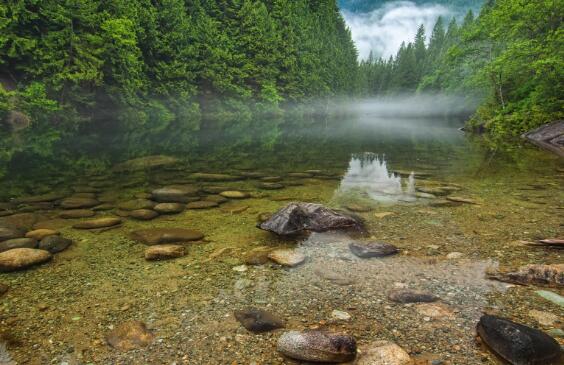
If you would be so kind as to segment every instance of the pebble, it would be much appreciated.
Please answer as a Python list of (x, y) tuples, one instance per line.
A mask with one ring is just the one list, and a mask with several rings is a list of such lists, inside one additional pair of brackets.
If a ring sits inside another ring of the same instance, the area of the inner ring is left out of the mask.
[(347, 321), (351, 319), (351, 315), (348, 313), (344, 311), (337, 310), (333, 310), (331, 313), (331, 317), (335, 319), (340, 320)]
[(69, 239), (64, 238), (58, 235), (51, 235), (42, 239), (39, 243), (38, 248), (44, 250), (48, 251), (54, 254), (65, 250), (71, 245), (73, 241)]

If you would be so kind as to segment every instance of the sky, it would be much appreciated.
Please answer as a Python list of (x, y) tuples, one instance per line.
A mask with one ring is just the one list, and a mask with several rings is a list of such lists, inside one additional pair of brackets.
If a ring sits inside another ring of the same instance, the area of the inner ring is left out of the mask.
[(454, 10), (438, 4), (422, 4), (418, 5), (409, 1), (391, 1), (369, 13), (353, 13), (343, 9), (343, 15), (350, 29), (361, 59), (366, 59), (372, 49), (375, 56), (387, 58), (391, 55), (395, 55), (402, 42), (412, 41), (420, 24), (424, 25), (429, 35), (436, 20), (439, 16), (450, 18), (456, 14)]

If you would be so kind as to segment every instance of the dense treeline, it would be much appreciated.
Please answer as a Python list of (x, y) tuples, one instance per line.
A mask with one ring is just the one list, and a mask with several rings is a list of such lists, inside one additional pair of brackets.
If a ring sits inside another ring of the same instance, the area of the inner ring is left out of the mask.
[(413, 42), (402, 45), (395, 57), (385, 60), (372, 56), (360, 64), (362, 87), (366, 95), (384, 95), (400, 93), (428, 92), (465, 95), (470, 99), (483, 101), (470, 123), (476, 128), (486, 129), (499, 136), (514, 135), (548, 122), (563, 117), (564, 73), (564, 29), (562, 25), (564, 7), (561, 1), (549, 0), (528, 1), (522, 0), (487, 1), (477, 18), (470, 10), (462, 20), (453, 19), (447, 24), (443, 18), (439, 18), (425, 43), (426, 29), (420, 27)]
[(315, 98), (354, 93), (357, 87), (357, 53), (335, 0), (79, 0), (12, 0), (0, 4), (0, 119), (10, 128), (3, 128), (1, 160), (9, 159), (13, 153), (24, 148), (21, 138), (11, 140), (9, 130), (24, 129), (25, 145), (36, 153), (51, 154), (51, 145), (62, 138), (84, 132), (112, 128), (118, 133), (156, 133), (170, 127), (183, 131), (198, 128), (204, 115), (213, 112), (215, 117), (231, 113), (239, 114), (265, 110), (277, 110), (285, 103), (303, 102)]

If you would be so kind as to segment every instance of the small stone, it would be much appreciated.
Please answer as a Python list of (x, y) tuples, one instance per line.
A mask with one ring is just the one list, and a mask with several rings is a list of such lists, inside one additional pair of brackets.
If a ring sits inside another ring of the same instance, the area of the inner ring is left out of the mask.
[(277, 316), (269, 312), (255, 308), (248, 308), (241, 310), (234, 311), (235, 318), (248, 330), (252, 332), (258, 333), (271, 331), (280, 328), (284, 328), (284, 321)]
[(235, 266), (231, 269), (234, 271), (239, 272), (246, 272), (248, 269), (249, 268), (245, 265), (237, 265), (239, 266)]
[(37, 245), (38, 241), (32, 238), (15, 238), (13, 239), (12, 239), (0, 242), (0, 252), (4, 252), (12, 249), (21, 248), (37, 248)]
[(122, 220), (119, 218), (107, 217), (109, 218), (100, 218), (86, 221), (78, 223), (73, 225), (73, 228), (78, 229), (96, 229), (110, 227), (115, 226), (121, 224)]
[(185, 209), (185, 205), (184, 204), (176, 203), (158, 203), (153, 209), (157, 212), (161, 214), (177, 214), (181, 212)]
[(552, 326), (557, 322), (559, 321), (559, 317), (551, 313), (542, 311), (534, 310), (530, 310), (528, 315), (535, 319), (538, 323), (544, 326)]
[(379, 242), (354, 242), (349, 244), (349, 248), (353, 254), (361, 258), (383, 257), (395, 254), (399, 252), (398, 248), (395, 246), (387, 243)]
[(243, 259), (244, 263), (248, 265), (262, 265), (268, 262), (269, 259), (268, 256), (271, 250), (270, 248), (264, 247), (262, 248), (256, 248), (252, 250), (245, 255)]
[(169, 243), (174, 243), (201, 240), (204, 236), (201, 232), (193, 230), (181, 228), (149, 228), (133, 231), (131, 234), (132, 239), (136, 240), (148, 245), (153, 245)]
[(412, 365), (414, 362), (406, 351), (396, 344), (389, 341), (376, 341), (366, 346), (360, 347), (360, 354), (355, 365)]
[(44, 238), (40, 241), (38, 248), (44, 250), (48, 251), (53, 254), (66, 250), (72, 243), (72, 240), (64, 238), (58, 235), (52, 235)]
[(75, 219), (92, 217), (97, 213), (92, 210), (84, 209), (74, 209), (70, 210), (64, 211), (59, 214), (59, 217), (65, 219)]
[(331, 314), (331, 317), (335, 319), (340, 320), (347, 321), (351, 319), (351, 315), (348, 313), (344, 311), (337, 310), (333, 310)]
[(40, 240), (48, 236), (54, 235), (58, 235), (60, 234), (58, 231), (49, 229), (39, 229), (31, 231), (30, 231), (26, 233), (25, 237), (30, 238), (37, 239), (35, 240)]
[(279, 183), (267, 182), (263, 182), (258, 185), (258, 188), (265, 190), (276, 190), (283, 189), (285, 186)]
[(128, 217), (138, 220), (146, 221), (151, 220), (159, 216), (159, 215), (156, 211), (148, 209), (137, 209), (139, 210), (134, 210), (129, 213)]
[(354, 360), (357, 351), (356, 340), (351, 336), (343, 334), (320, 331), (289, 331), (280, 336), (277, 345), (277, 350), (285, 356), (298, 360), (317, 362), (339, 363)]
[(374, 217), (381, 219), (382, 219), (389, 216), (395, 215), (395, 213), (393, 212), (379, 212), (374, 214)]
[(119, 325), (106, 336), (107, 343), (112, 347), (121, 351), (127, 351), (147, 346), (153, 341), (154, 337), (151, 331), (149, 331), (144, 323), (137, 321), (129, 321)]
[(145, 199), (135, 199), (129, 201), (123, 202), (117, 205), (120, 210), (130, 211), (142, 209), (150, 209), (154, 208), (157, 203), (153, 202), (153, 201)]
[(145, 259), (149, 261), (158, 260), (164, 260), (177, 258), (185, 255), (185, 247), (181, 245), (167, 244), (161, 245), (156, 245), (148, 247), (145, 251)]
[(365, 206), (358, 204), (349, 204), (344, 207), (348, 210), (354, 212), (362, 213), (371, 211), (372, 209), (371, 207)]
[(191, 202), (187, 204), (186, 208), (189, 209), (208, 209), (218, 207), (219, 205), (218, 203), (211, 201), (194, 201), (196, 202)]
[(446, 304), (438, 303), (424, 303), (416, 305), (416, 311), (421, 315), (430, 317), (434, 319), (441, 320), (446, 320), (454, 318), (454, 313)]
[(224, 191), (220, 193), (220, 195), (226, 198), (233, 199), (245, 199), (250, 198), (250, 194), (249, 194), (245, 192), (237, 191)]
[(468, 198), (454, 196), (450, 196), (446, 198), (447, 200), (460, 203), (472, 204), (474, 205), (478, 204), (475, 200)]
[(431, 302), (437, 301), (439, 298), (431, 293), (426, 292), (407, 289), (392, 289), (388, 294), (388, 299), (394, 302), (403, 303)]
[(60, 204), (61, 208), (66, 209), (91, 208), (100, 204), (98, 200), (90, 198), (72, 197), (71, 197), (64, 199)]
[(447, 259), (452, 260), (463, 258), (464, 254), (460, 252), (452, 252), (446, 255), (446, 257)]
[(0, 272), (7, 272), (25, 269), (29, 267), (49, 261), (52, 257), (51, 253), (44, 250), (28, 248), (16, 248), (0, 253)]
[(280, 265), (289, 267), (293, 267), (297, 266), (305, 261), (306, 257), (301, 253), (293, 249), (277, 249), (272, 251), (268, 254), (268, 258)]

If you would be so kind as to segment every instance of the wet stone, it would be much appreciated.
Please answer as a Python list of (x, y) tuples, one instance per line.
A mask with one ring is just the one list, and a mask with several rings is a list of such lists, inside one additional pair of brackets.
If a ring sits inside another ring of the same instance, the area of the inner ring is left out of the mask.
[(282, 177), (278, 176), (268, 176), (260, 178), (261, 181), (264, 182), (270, 183), (274, 183), (282, 181)]
[(147, 229), (143, 229), (131, 232), (132, 239), (136, 240), (148, 245), (155, 245), (169, 243), (186, 242), (200, 240), (205, 236), (200, 232), (198, 231), (180, 228), (151, 228)]
[(250, 198), (250, 194), (245, 192), (232, 190), (230, 191), (224, 191), (220, 193), (220, 195), (226, 198), (233, 199), (245, 199)]
[(244, 263), (248, 265), (261, 265), (265, 264), (269, 261), (269, 257), (268, 256), (271, 250), (270, 248), (265, 247), (263, 248), (257, 248), (252, 250), (245, 255), (243, 259)]
[(249, 331), (258, 333), (270, 331), (284, 327), (284, 321), (277, 316), (269, 312), (255, 308), (244, 308), (246, 309), (234, 311), (235, 318)]
[(477, 201), (474, 200), (469, 198), (454, 196), (450, 196), (446, 198), (446, 200), (459, 203), (471, 204), (475, 205), (478, 204)]
[(203, 200), (217, 203), (217, 204), (221, 204), (229, 201), (230, 200), (220, 195), (208, 195), (210, 196), (206, 196)]
[(258, 188), (266, 190), (276, 190), (283, 189), (285, 186), (279, 183), (263, 182), (258, 185)]
[(499, 356), (514, 365), (547, 364), (557, 364), (561, 356), (561, 351), (559, 343), (544, 332), (514, 322), (506, 319), (490, 315), (483, 315), (477, 326), (477, 331), (482, 340)]
[(118, 164), (111, 169), (116, 172), (137, 171), (164, 166), (173, 165), (180, 161), (176, 158), (172, 157), (163, 155), (156, 155), (152, 156), (147, 156), (126, 161)]
[(0, 284), (0, 296), (4, 295), (9, 289), (8, 285), (1, 283)]
[(549, 286), (560, 287), (564, 286), (564, 264), (555, 264), (551, 265), (526, 265), (519, 268), (515, 271), (506, 272), (502, 271), (488, 274), (490, 278), (502, 281), (524, 285), (528, 285), (528, 284)]
[(64, 211), (59, 214), (59, 217), (65, 219), (72, 219), (87, 218), (95, 216), (96, 213), (92, 210), (82, 209), (71, 209), (73, 210), (68, 210)]
[(299, 265), (304, 262), (306, 258), (305, 255), (293, 249), (277, 249), (272, 251), (268, 254), (268, 258), (278, 264), (283, 266), (290, 267), (294, 267)]
[(151, 195), (153, 200), (163, 203), (169, 202), (170, 203), (187, 203), (193, 199), (190, 198), (197, 197), (199, 192), (199, 188), (191, 185), (172, 185), (157, 189), (152, 191)]
[(20, 238), (24, 236), (24, 232), (18, 229), (9, 227), (0, 227), (0, 242), (3, 241), (16, 238)]
[(407, 289), (393, 289), (388, 294), (388, 299), (394, 302), (401, 303), (432, 302), (437, 301), (439, 298), (431, 293), (426, 292)]
[(154, 336), (152, 332), (148, 330), (144, 323), (137, 321), (129, 321), (119, 325), (109, 333), (106, 335), (106, 340), (109, 345), (114, 348), (121, 351), (128, 351), (148, 346), (153, 342)]
[(397, 247), (391, 244), (380, 242), (354, 242), (349, 244), (349, 248), (353, 254), (361, 258), (366, 258), (383, 257), (393, 255), (398, 253), (399, 251)]
[(103, 203), (91, 209), (94, 211), (106, 211), (111, 210), (115, 208), (113, 204), (109, 203)]
[(96, 229), (110, 227), (115, 226), (121, 224), (122, 220), (118, 218), (108, 217), (106, 218), (100, 218), (86, 221), (78, 223), (73, 225), (73, 228), (78, 229)]
[(96, 193), (90, 192), (79, 192), (81, 193), (76, 193), (71, 196), (73, 198), (79, 198), (92, 199), (96, 199)]
[(37, 240), (32, 238), (15, 238), (13, 239), (12, 239), (0, 242), (0, 252), (2, 252), (17, 248), (37, 248)]
[(119, 204), (118, 203), (118, 208), (123, 210), (130, 211), (142, 209), (152, 209), (157, 203), (154, 202), (150, 200), (144, 199), (135, 199), (129, 201), (123, 202)]
[(60, 203), (61, 208), (66, 209), (70, 209), (91, 208), (101, 203), (98, 200), (90, 198), (70, 197), (65, 199)]
[(21, 270), (49, 261), (53, 256), (47, 251), (38, 249), (28, 248), (16, 248), (0, 253), (0, 272), (7, 272)]
[(414, 362), (406, 351), (396, 344), (389, 341), (382, 340), (380, 341), (376, 341), (360, 348), (360, 354), (355, 365), (412, 365)]
[(161, 214), (176, 214), (180, 213), (185, 210), (185, 206), (184, 204), (176, 203), (158, 203), (153, 209), (157, 212)]
[(242, 179), (241, 177), (226, 174), (204, 173), (195, 173), (191, 175), (190, 174), (190, 178), (201, 181), (234, 181)]
[(19, 204), (37, 203), (42, 202), (51, 202), (62, 199), (66, 196), (65, 195), (58, 193), (49, 193), (47, 194), (39, 195), (20, 198), (14, 199), (14, 203)]
[(423, 303), (421, 304), (417, 304), (415, 308), (417, 313), (423, 316), (429, 317), (438, 320), (449, 320), (454, 318), (454, 313), (450, 307), (445, 304), (441, 303)]
[(131, 218), (144, 221), (151, 220), (159, 216), (159, 214), (153, 210), (147, 209), (137, 209), (139, 210), (134, 210), (130, 212), (128, 216)]
[(277, 350), (284, 355), (292, 359), (316, 362), (336, 363), (350, 361), (354, 359), (357, 351), (356, 340), (351, 336), (343, 334), (311, 330), (313, 331), (290, 331), (283, 334), (279, 339), (277, 345)]
[(210, 201), (196, 201), (194, 202), (188, 203), (186, 207), (188, 209), (208, 209), (218, 207), (219, 205), (218, 203)]
[(164, 260), (178, 258), (183, 256), (186, 254), (184, 246), (180, 245), (164, 244), (160, 245), (151, 246), (146, 249), (144, 254), (146, 260), (150, 261), (159, 260)]
[(38, 248), (44, 250), (48, 251), (54, 254), (65, 250), (72, 244), (72, 240), (64, 238), (60, 236), (56, 235), (52, 235), (44, 238), (40, 241)]

